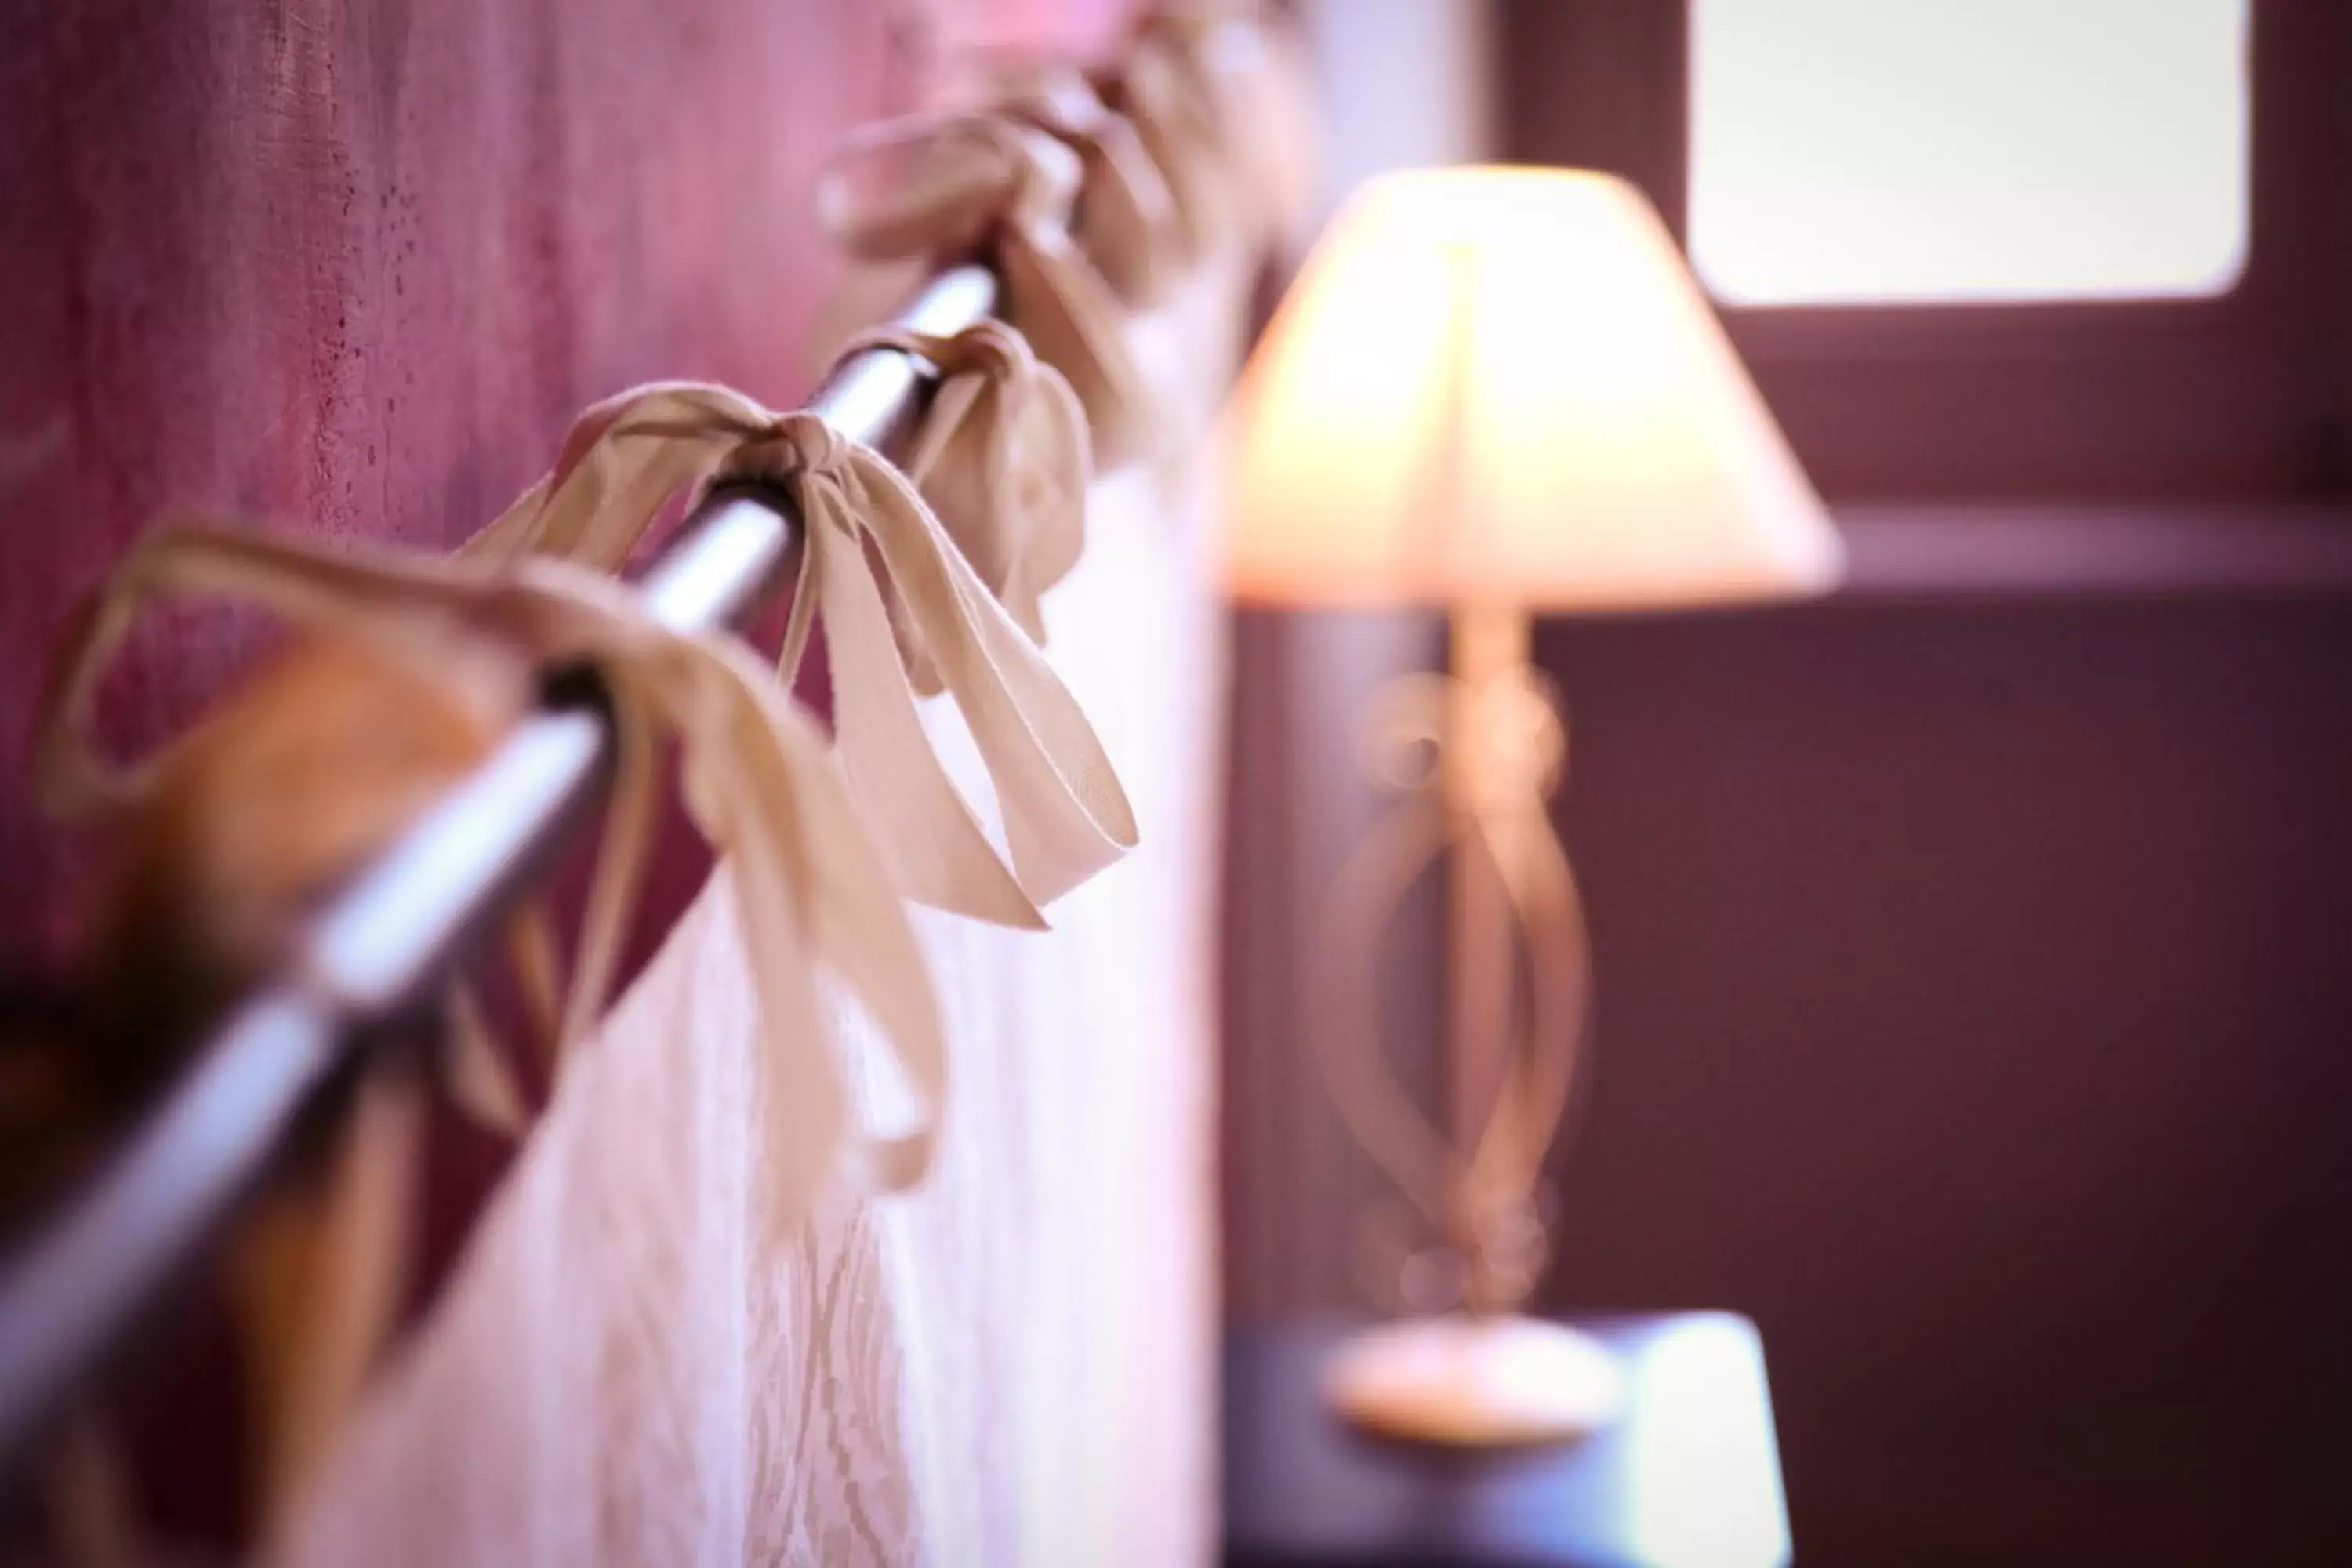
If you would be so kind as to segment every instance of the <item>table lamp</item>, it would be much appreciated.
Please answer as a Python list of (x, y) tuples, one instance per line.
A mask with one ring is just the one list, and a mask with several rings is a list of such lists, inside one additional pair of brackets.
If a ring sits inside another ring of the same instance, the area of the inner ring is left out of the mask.
[[(1236, 394), (1229, 584), (1243, 602), (1337, 607), (1435, 605), (1451, 617), (1451, 676), (1409, 675), (1375, 704), (1374, 764), (1405, 796), (1352, 852), (1334, 886), (1310, 1002), (1313, 1044), (1343, 1122), (1408, 1200), (1434, 1244), (1413, 1256), (1407, 1316), (1356, 1336), (1325, 1367), (1325, 1397), (1353, 1422), (1390, 1436), (1482, 1447), (1573, 1436), (1610, 1419), (1620, 1384), (1608, 1355), (1573, 1331), (1519, 1314), (1546, 1263), (1542, 1168), (1572, 1098), (1588, 977), (1581, 909), (1547, 804), (1566, 760), (1565, 733), (1548, 687), (1528, 663), (1530, 614), (1689, 606), (1818, 594), (1837, 578), (1843, 552), (1821, 504), (1652, 207), (1624, 181), (1594, 172), (1479, 167), (1405, 172), (1367, 183), (1340, 210), (1275, 317)], [(1377, 938), (1408, 889), (1444, 857), (1450, 871), (1446, 1106), (1432, 1117), (1403, 1089), (1379, 1038)]]

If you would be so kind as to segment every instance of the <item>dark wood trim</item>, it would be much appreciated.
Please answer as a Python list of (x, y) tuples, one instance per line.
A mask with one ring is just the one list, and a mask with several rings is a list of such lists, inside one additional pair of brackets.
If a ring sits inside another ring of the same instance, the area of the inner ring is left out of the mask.
[(1835, 516), (1849, 550), (1849, 573), (1838, 602), (1879, 603), (1892, 600), (2059, 601), (2352, 597), (2352, 508), (2324, 504), (1913, 503), (1840, 506)]
[[(2352, 78), (2352, 9), (2312, 0), (2254, 0), (2254, 183), (2248, 272), (2237, 289), (2216, 300), (2063, 306), (1726, 310), (1727, 325), (1816, 482), (1832, 498), (2352, 498), (2352, 112), (2338, 84)], [(1506, 154), (1517, 159), (1612, 168), (1643, 185), (1678, 235), (1686, 217), (1687, 20), (1685, 6), (1642, 0), (1507, 0), (1497, 31)]]

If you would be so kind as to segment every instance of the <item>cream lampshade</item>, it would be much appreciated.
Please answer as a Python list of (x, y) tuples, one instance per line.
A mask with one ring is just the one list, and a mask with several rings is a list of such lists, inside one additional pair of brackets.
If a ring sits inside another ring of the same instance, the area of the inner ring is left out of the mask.
[(1496, 602), (1558, 610), (1641, 608), (1815, 593), (1835, 579), (1841, 551), (1822, 507), (1653, 208), (1624, 181), (1594, 173), (1492, 167), (1413, 171), (1370, 182), (1340, 211), (1270, 327), (1238, 394), (1231, 586), (1245, 600), (1324, 605)]
[[(1625, 182), (1595, 173), (1467, 167), (1408, 173), (1369, 183), (1340, 212), (1270, 327), (1236, 395), (1229, 580), (1237, 598), (1310, 605), (1431, 605), (1452, 614), (1452, 677), (1410, 677), (1383, 697), (1376, 754), (1434, 753), (1435, 764), (1402, 776), (1408, 798), (1357, 847), (1334, 890), (1308, 1030), (1342, 1119), (1437, 1239), (1404, 1275), (1454, 1280), (1444, 1300), (1404, 1299), (1413, 1315), (1349, 1341), (1325, 1370), (1326, 1395), (1349, 1417), (1390, 1436), (1480, 1446), (1570, 1436), (1612, 1419), (1621, 1389), (1605, 1352), (1564, 1327), (1518, 1315), (1548, 1260), (1542, 1168), (1574, 1089), (1588, 977), (1581, 907), (1547, 805), (1567, 754), (1550, 691), (1527, 662), (1530, 611), (1618, 611), (1802, 595), (1828, 588), (1843, 555), (1822, 508), (1652, 207)], [(1379, 929), (1406, 889), (1440, 855), (1451, 858), (1447, 1104), (1434, 1115), (1413, 1104), (1380, 1046)]]

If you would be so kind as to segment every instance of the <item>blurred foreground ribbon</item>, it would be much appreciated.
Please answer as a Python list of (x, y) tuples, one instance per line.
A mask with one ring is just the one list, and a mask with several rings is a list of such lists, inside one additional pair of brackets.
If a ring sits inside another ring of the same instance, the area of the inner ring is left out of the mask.
[[(747, 941), (761, 961), (758, 981), (765, 1032), (782, 1060), (799, 1063), (792, 1120), (809, 1142), (785, 1162), (794, 1187), (828, 1166), (841, 1140), (845, 1104), (826, 1051), (810, 975), (819, 961), (845, 982), (894, 1044), (925, 1106), (936, 1108), (945, 1072), (940, 1027), (922, 959), (860, 814), (852, 805), (822, 733), (747, 647), (727, 634), (679, 635), (655, 624), (624, 585), (567, 562), (532, 557), (486, 571), (481, 563), (375, 552), (343, 552), (232, 527), (188, 525), (143, 537), (108, 586), (107, 605), (122, 612), (148, 595), (201, 595), (254, 602), (315, 633), (416, 652), (500, 650), (529, 670), (585, 665), (598, 672), (614, 713), (619, 763), (604, 859), (636, 860), (654, 803), (649, 767), (657, 734), (679, 743), (686, 806), (707, 840), (736, 861), (735, 879)], [(100, 661), (129, 620), (126, 612), (94, 616), (91, 634), (75, 640), (44, 757), (50, 766), (89, 774), (77, 730)], [(907, 1137), (853, 1145), (858, 1163), (885, 1188), (915, 1180), (928, 1157), (928, 1127)], [(614, 945), (596, 931), (619, 923), (601, 865), (583, 951)], [(567, 1034), (594, 1015), (575, 994)], [(583, 964), (574, 989), (594, 991), (598, 965)]]
[(1105, 100), (1131, 120), (1175, 196), (1187, 256), (1198, 261), (1223, 247), (1260, 248), (1302, 220), (1312, 198), (1315, 156), (1306, 77), (1296, 39), (1255, 5), (1227, 0), (1191, 0), (1157, 5), (1139, 15), (1122, 52), (1096, 76)]
[[(944, 1038), (927, 969), (896, 893), (822, 735), (759, 659), (732, 637), (677, 635), (653, 623), (626, 588), (582, 566), (536, 558), (486, 571), (482, 563), (337, 552), (234, 528), (194, 527), (160, 531), (141, 540), (69, 642), (52, 699), (42, 763), (50, 795), (69, 798), (168, 791), (171, 754), (127, 784), (89, 761), (79, 731), (102, 662), (148, 595), (198, 595), (255, 602), (313, 634), (425, 661), (499, 662), (528, 671), (586, 665), (598, 672), (613, 710), (619, 765), (566, 1025), (567, 1038), (586, 1026), (600, 1001), (656, 805), (651, 763), (658, 733), (678, 742), (686, 807), (704, 836), (730, 863), (764, 1043), (776, 1067), (762, 1114), (783, 1213), (800, 1215), (837, 1165), (872, 1187), (902, 1189), (923, 1173), (945, 1088)], [(357, 1388), (398, 1293), (404, 1205), (387, 1200), (387, 1167), (413, 1153), (414, 1119), (393, 1101), (360, 1121), (311, 1248), (262, 1237), (261, 1320), (303, 1337), (266, 1336), (263, 1381), (277, 1464), (306, 1465)], [(820, 965), (847, 989), (890, 1043), (923, 1114), (914, 1130), (888, 1137), (852, 1131), (817, 975)], [(278, 956), (299, 978), (300, 945)], [(289, 1488), (281, 1471), (271, 1489), (281, 1507)]]
[[(467, 548), (498, 559), (537, 551), (608, 571), (616, 568), (674, 491), (730, 478), (772, 481), (793, 498), (805, 530), (800, 578), (781, 660), (787, 678), (798, 668), (814, 614), (824, 613), (841, 759), (904, 894), (924, 904), (999, 923), (1041, 929), (1039, 909), (1114, 861), (1136, 842), (1135, 819), (1114, 770), (1081, 709), (908, 480), (886, 458), (835, 431), (813, 412), (775, 413), (723, 386), (668, 382), (639, 387), (593, 405), (575, 424), (554, 469)], [(1011, 863), (1009, 869), (932, 751), (915, 703), (909, 655), (916, 652), (961, 712), (992, 781)], [(1073, 552), (1066, 496), (1048, 507), (1038, 560), (1047, 566)], [(1034, 468), (1005, 458), (1000, 474)], [(869, 549), (887, 573), (887, 590), (869, 559)], [(953, 430), (940, 438), (942, 454), (956, 447)]]
[(1097, 468), (1107, 470), (1152, 451), (1161, 437), (1154, 402), (1133, 360), (1118, 300), (1066, 228), (1083, 173), (1078, 156), (1047, 134), (1003, 114), (979, 113), (889, 121), (850, 133), (819, 177), (818, 220), (831, 237), (865, 267), (853, 271), (827, 315), (868, 320), (898, 303), (917, 282), (947, 263), (984, 254), (1008, 296), (1004, 316), (1067, 381), (1086, 410)]
[(1121, 302), (1136, 309), (1154, 306), (1171, 290), (1187, 258), (1187, 235), (1171, 185), (1132, 120), (1111, 111), (1080, 69), (1058, 62), (1016, 58), (976, 60), (982, 76), (980, 90), (1001, 113), (1048, 134), (1078, 154), (1084, 180), (1070, 228), (1078, 247)]
[(1099, 70), (1095, 80), (1104, 100), (1131, 122), (1140, 141), (1161, 173), (1173, 200), (1175, 226), (1185, 261), (1196, 264), (1239, 237), (1241, 226), (1216, 102), (1187, 53), (1159, 29), (1140, 26), (1121, 57)]

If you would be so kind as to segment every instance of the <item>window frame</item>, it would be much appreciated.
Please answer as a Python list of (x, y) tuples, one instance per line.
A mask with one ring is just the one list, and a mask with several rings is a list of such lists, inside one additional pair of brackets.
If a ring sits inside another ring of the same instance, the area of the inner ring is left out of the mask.
[[(2252, 0), (2250, 224), (2245, 270), (2233, 289), (2215, 297), (2102, 301), (1717, 305), (1718, 313), (1818, 487), (1832, 499), (2096, 498), (2342, 499), (2352, 493), (2352, 108), (2333, 85), (2352, 79), (2352, 8), (2318, 0)], [(1679, 239), (1686, 234), (1689, 78), (1687, 7), (1652, 0), (1505, 0), (1496, 32), (1505, 153), (1515, 160), (1613, 168), (1645, 187)]]

